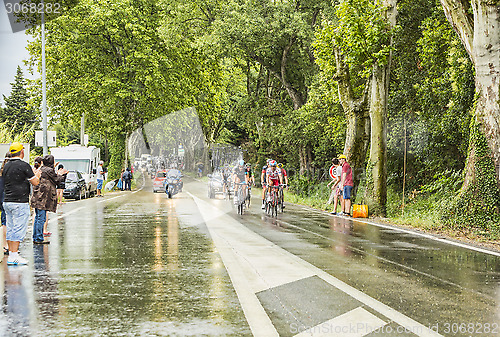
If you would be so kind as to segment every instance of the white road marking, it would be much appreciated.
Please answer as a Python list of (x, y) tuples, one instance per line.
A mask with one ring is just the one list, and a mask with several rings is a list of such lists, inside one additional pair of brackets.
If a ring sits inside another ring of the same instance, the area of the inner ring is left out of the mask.
[[(405, 229), (393, 226), (381, 224), (364, 220), (359, 220), (359, 218), (348, 218), (350, 220), (367, 224), (372, 225), (383, 228), (403, 232), (405, 233), (423, 237), (429, 239), (448, 244), (457, 246), (463, 248), (483, 253), (500, 257), (500, 252), (497, 252), (457, 242), (444, 238), (440, 238), (433, 235)], [(334, 215), (328, 214), (331, 216), (336, 216)]]
[(277, 333), (255, 293), (272, 287), (315, 275), (396, 323), (413, 331), (418, 331), (417, 336), (442, 336), (437, 333), (399, 312), (361, 292), (311, 264), (285, 250), (254, 232), (214, 206), (189, 193), (196, 203), (204, 219), (208, 229), (231, 279), (251, 329), (255, 336), (275, 336)]
[[(488, 300), (496, 300), (490, 296), (477, 291), (476, 290), (467, 288), (453, 282), (436, 276), (416, 269), (380, 256), (370, 253), (366, 250), (360, 249), (348, 244), (347, 246), (352, 250), (360, 253), (365, 255), (369, 255), (373, 257), (386, 263), (394, 265), (400, 268), (405, 269), (424, 276), (458, 288), (464, 290), (472, 292)], [(331, 238), (307, 229), (294, 225), (282, 220), (275, 220), (289, 227), (292, 227), (297, 229), (324, 239), (330, 241), (335, 242), (339, 242), (336, 240)]]
[(361, 307), (359, 307), (321, 324), (303, 331), (294, 337), (306, 337), (310, 336), (317, 337), (363, 337), (385, 326), (387, 323), (382, 320)]
[(387, 229), (403, 232), (405, 233), (423, 237), (429, 239), (444, 243), (479, 252), (500, 257), (500, 252), (495, 251), (473, 246), (471, 245), (458, 242), (446, 238), (436, 237), (435, 235), (424, 233), (419, 232), (415, 230), (409, 230), (394, 226), (381, 224), (365, 220), (361, 220), (360, 218), (347, 218), (331, 214), (329, 212), (325, 211), (318, 210), (310, 207), (305, 207), (301, 205), (293, 204), (292, 205), (298, 206), (302, 209), (308, 211), (340, 218), (367, 224)]

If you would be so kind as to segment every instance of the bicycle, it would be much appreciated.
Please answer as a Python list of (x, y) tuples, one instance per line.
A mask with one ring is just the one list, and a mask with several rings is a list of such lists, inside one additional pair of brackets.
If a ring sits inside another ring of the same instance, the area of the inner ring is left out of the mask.
[(248, 208), (250, 207), (251, 199), (251, 186), (249, 185), (247, 189), (247, 194), (245, 199), (246, 203), (246, 207)]
[(222, 187), (223, 189), (223, 198), (226, 200), (230, 200), (230, 192), (229, 185), (227, 179), (223, 179)]
[(278, 192), (279, 186), (270, 186), (268, 187), (272, 190), (269, 192), (267, 192), (265, 209), (266, 213), (267, 214), (271, 216), (277, 216), (278, 207)]
[(234, 183), (234, 185), (241, 185), (242, 187), (238, 189), (235, 193), (235, 199), (237, 193), (237, 210), (238, 214), (242, 215), (244, 211), (244, 209), (246, 205), (247, 196), (246, 195), (246, 191), (249, 187), (244, 188), (243, 185), (248, 186), (248, 184), (246, 183)]
[(284, 211), (284, 187), (288, 186), (285, 184), (281, 184), (279, 185), (278, 196), (278, 208), (281, 212), (282, 214)]

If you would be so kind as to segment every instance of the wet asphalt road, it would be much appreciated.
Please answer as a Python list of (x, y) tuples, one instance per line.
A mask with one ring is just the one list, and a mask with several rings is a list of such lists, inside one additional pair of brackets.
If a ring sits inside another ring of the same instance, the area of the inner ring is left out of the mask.
[(169, 200), (163, 193), (153, 194), (148, 181), (141, 191), (109, 193), (106, 197), (67, 203), (50, 217), (49, 228), (53, 233), (50, 245), (32, 246), (29, 232), (20, 252), (31, 261), (28, 266), (16, 267), (0, 263), (0, 336), (120, 336), (296, 336), (500, 336), (500, 256), (469, 249), (412, 233), (337, 217), (299, 206), (288, 205), (284, 213), (273, 219), (263, 214), (257, 197), (245, 215), (239, 216), (229, 201), (207, 199), (205, 185), (196, 181), (186, 181), (184, 192)]

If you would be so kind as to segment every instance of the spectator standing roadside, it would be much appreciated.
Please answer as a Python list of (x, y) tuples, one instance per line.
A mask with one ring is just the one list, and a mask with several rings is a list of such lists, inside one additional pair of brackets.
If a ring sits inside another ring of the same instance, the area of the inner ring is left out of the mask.
[(344, 155), (340, 155), (339, 158), (340, 164), (342, 168), (342, 174), (341, 179), (340, 188), (343, 192), (341, 204), (341, 211), (340, 215), (350, 216), (351, 201), (351, 197), (353, 186), (353, 178), (351, 166), (347, 162), (347, 157)]
[(198, 177), (201, 178), (203, 174), (204, 164), (200, 162), (200, 163), (197, 164), (198, 170)]
[[(63, 178), (62, 182), (57, 185), (57, 203), (58, 205), (62, 203), (63, 193), (65, 189), (65, 183), (66, 175), (64, 175), (64, 180)], [(61, 164), (59, 164), (57, 168), (58, 174), (61, 174), (58, 172), (63, 172), (64, 168), (65, 167)]]
[[(38, 156), (34, 159), (33, 172), (35, 172), (41, 168), (43, 159), (41, 156)], [(45, 222), (44, 227), (44, 236), (48, 236), (50, 235), (47, 229), (48, 223), (48, 218)], [(34, 212), (32, 218), (32, 224), (34, 228), (35, 216), (36, 218), (36, 212)], [(39, 187), (39, 185), (33, 187), (33, 193), (35, 193)]]
[(0, 201), (1, 221), (1, 225), (3, 230), (2, 233), (3, 233), (1, 239), (0, 237), (2, 248), (3, 246), (3, 254), (7, 256), (9, 252), (6, 240), (6, 229), (7, 231), (6, 222), (6, 217), (5, 212), (3, 208), (4, 194), (4, 187), (3, 170), (5, 165), (8, 161), (11, 156), (10, 152), (9, 151), (6, 155), (5, 153), (5, 158), (1, 166), (0, 171)]
[(125, 169), (122, 169), (121, 171), (120, 178), (117, 184), (117, 188), (121, 190), (122, 191), (123, 191), (125, 186), (124, 185), (124, 177)]
[(131, 190), (131, 187), (132, 173), (131, 173), (129, 168), (127, 168), (123, 175), (124, 177), (124, 190)]
[(331, 161), (334, 167), (333, 170), (333, 180), (327, 185), (330, 186), (331, 184), (331, 193), (327, 205), (330, 205), (333, 200), (334, 205), (331, 214), (336, 215), (337, 213), (337, 207), (339, 200), (339, 196), (342, 204), (342, 192), (340, 189), (340, 185), (342, 172), (342, 168), (340, 165), (339, 159), (335, 158)]
[(96, 171), (97, 173), (97, 197), (102, 197), (102, 196), (101, 192), (104, 180), (104, 171), (103, 166), (104, 162), (102, 161), (100, 161)]
[(34, 186), (38, 186), (41, 172), (38, 170), (34, 173), (30, 165), (22, 160), (24, 157), (24, 148), (22, 144), (18, 142), (11, 143), (9, 151), (13, 157), (5, 164), (3, 172), (5, 190), (5, 194), (3, 206), (6, 213), (7, 233), (6, 237), (9, 250), (9, 256), (7, 262), (8, 265), (26, 265), (28, 261), (19, 255), (19, 247), (20, 243), (25, 237), (29, 220), (30, 211), (29, 206), (30, 183)]
[(50, 242), (44, 240), (43, 230), (47, 217), (47, 211), (55, 213), (57, 210), (58, 200), (56, 191), (61, 182), (65, 180), (65, 176), (68, 171), (61, 167), (56, 174), (54, 166), (54, 158), (51, 154), (43, 157), (43, 165), (40, 169), (40, 182), (36, 189), (34, 189), (32, 198), (31, 205), (35, 210), (35, 218), (33, 230), (33, 244), (45, 244)]

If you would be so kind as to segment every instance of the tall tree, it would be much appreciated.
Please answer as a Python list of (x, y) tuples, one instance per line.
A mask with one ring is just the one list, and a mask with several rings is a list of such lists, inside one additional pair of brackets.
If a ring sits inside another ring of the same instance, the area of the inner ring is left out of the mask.
[[(31, 98), (26, 88), (26, 80), (20, 67), (18, 65), (14, 83), (11, 83), (12, 87), (11, 93), (9, 97), (3, 96), (5, 103), (5, 107), (0, 115), (0, 123), (6, 122), (6, 126), (11, 127), (12, 133), (16, 134), (20, 133), (27, 128), (30, 129), (34, 129), (38, 123), (38, 119), (36, 114), (36, 110), (32, 108), (29, 104)], [(34, 140), (34, 135), (30, 135), (31, 142)]]
[[(262, 1), (234, 0), (228, 2), (218, 19), (214, 23), (216, 27), (216, 35), (227, 54), (236, 55), (242, 59), (263, 66), (259, 73), (269, 75), (264, 79), (268, 84), (276, 80), (278, 85), (278, 90), (283, 90), (288, 97), (289, 110), (299, 110), (308, 100), (308, 89), (316, 70), (313, 53), (310, 47), (314, 36), (314, 30), (319, 22), (318, 18), (322, 9), (329, 6), (329, 1)], [(312, 150), (310, 142), (300, 142), (297, 149), (300, 159), (300, 173), (303, 174), (310, 171), (312, 158), (311, 154)], [(260, 81), (264, 77), (258, 76), (256, 80)]]
[[(474, 66), (475, 72), (475, 80), (477, 100), (471, 127), (471, 135), (465, 177), (461, 192), (460, 199), (470, 201), (459, 203), (471, 213), (483, 212), (499, 214), (500, 210), (500, 69), (500, 5), (498, 1), (478, 0), (440, 0), (446, 16), (463, 44)], [(483, 225), (488, 225), (492, 220), (490, 215)]]
[(367, 149), (370, 145), (370, 160), (367, 172), (367, 195), (371, 201), (372, 210), (376, 213), (385, 214), (387, 168), (386, 167), (387, 149), (387, 128), (386, 124), (392, 35), (396, 17), (395, 1), (384, 2), (365, 0), (343, 0), (336, 7), (335, 15), (326, 22), (323, 29), (317, 34), (316, 53), (321, 70), (332, 75), (338, 86), (338, 93), (347, 121), (346, 141), (344, 151), (356, 172), (354, 178), (356, 187), (360, 180), (360, 170), (364, 169)]
[[(125, 159), (125, 141), (132, 131), (152, 120), (169, 112), (192, 106), (202, 105), (201, 111), (209, 112), (215, 101), (219, 100), (213, 83), (217, 83), (217, 72), (212, 71), (217, 65), (193, 47), (191, 39), (177, 39), (161, 32), (164, 18), (170, 14), (161, 4), (140, 0), (121, 0), (112, 2), (102, 0), (98, 1), (82, 1), (63, 15), (47, 23), (47, 53), (48, 99), (55, 117), (76, 122), (84, 115), (87, 127), (94, 132), (106, 133), (110, 143), (110, 171), (114, 175), (119, 173)], [(30, 47), (35, 63), (40, 61), (40, 41), (36, 40)], [(199, 98), (203, 93), (205, 98), (201, 104)], [(32, 31), (38, 37), (38, 31)]]

